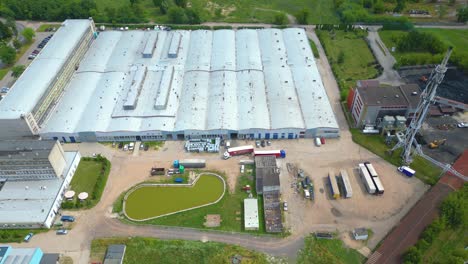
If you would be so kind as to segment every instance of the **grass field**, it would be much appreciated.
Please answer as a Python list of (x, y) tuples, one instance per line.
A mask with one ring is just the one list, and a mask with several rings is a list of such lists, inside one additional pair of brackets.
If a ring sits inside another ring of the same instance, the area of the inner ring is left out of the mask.
[[(226, 192), (223, 198), (216, 204), (189, 211), (179, 213), (143, 222), (145, 224), (188, 227), (195, 228), (207, 228), (203, 225), (204, 221), (204, 217), (208, 214), (220, 214), (221, 216), (222, 222), (220, 227), (210, 229), (239, 232), (244, 232), (259, 234), (265, 234), (264, 221), (264, 217), (262, 213), (259, 214), (259, 220), (260, 226), (258, 231), (245, 231), (243, 227), (243, 200), (249, 196), (246, 192), (241, 190), (241, 186), (250, 185), (252, 188), (253, 197), (257, 197), (258, 199), (259, 212), (263, 212), (263, 203), (262, 196), (257, 196), (255, 192), (255, 171), (251, 165), (247, 165), (245, 171), (245, 173), (240, 176), (234, 192)], [(113, 212), (121, 212), (121, 198), (114, 203)], [(215, 172), (220, 175), (224, 173)]]
[(191, 187), (174, 187), (148, 186), (142, 187), (132, 192), (127, 198), (125, 206), (126, 212), (129, 217), (137, 220), (149, 218), (175, 212), (197, 206), (199, 206), (214, 202), (222, 195), (224, 190), (223, 183), (218, 177), (209, 175), (202, 175), (197, 182), (195, 186)]
[[(362, 133), (357, 129), (350, 129), (352, 135), (353, 141), (362, 146), (386, 160), (396, 166), (401, 166), (402, 164), (400, 154), (401, 150), (397, 151), (391, 156), (386, 153), (390, 147), (386, 145), (384, 141), (384, 137), (379, 135), (367, 135)], [(417, 171), (415, 176), (427, 184), (434, 185), (438, 180), (441, 170), (422, 158), (418, 156), (416, 156), (413, 162), (410, 167)]]
[[(373, 66), (376, 62), (374, 57), (369, 48), (364, 38), (368, 34), (365, 31), (345, 32), (341, 30), (336, 30), (332, 33), (328, 31), (319, 30), (317, 33), (324, 48), (338, 83), (342, 91), (342, 99), (351, 87), (354, 87), (357, 80), (358, 80), (375, 78), (380, 72)], [(339, 58), (341, 52), (344, 57), (342, 63), (339, 63)]]
[(97, 180), (99, 176), (99, 173), (102, 167), (102, 163), (92, 160), (88, 161), (82, 160), (79, 165), (70, 185), (70, 188), (77, 193), (84, 192), (92, 193)]
[(341, 264), (357, 264), (363, 263), (364, 257), (354, 249), (346, 248), (341, 240), (335, 239), (328, 240), (326, 239), (317, 239), (313, 236), (309, 236), (305, 238), (305, 245), (303, 249), (299, 251), (298, 255), (297, 264), (319, 263), (328, 264), (328, 263)]
[[(468, 57), (468, 49), (466, 48), (468, 45), (468, 30), (448, 29), (425, 28), (416, 30), (423, 32), (430, 33), (438, 37), (447, 47), (450, 46), (454, 47), (454, 54), (457, 54), (457, 56), (461, 56)], [(379, 34), (382, 40), (389, 50), (393, 47), (397, 47), (397, 42), (399, 38), (407, 34), (405, 31), (387, 30), (380, 30)], [(405, 56), (409, 56), (415, 54), (425, 54), (431, 57), (435, 57), (428, 53), (422, 53), (399, 51), (398, 49), (394, 52), (392, 54), (399, 63)], [(439, 63), (441, 59), (435, 58), (439, 61), (434, 61), (434, 63)]]
[(187, 241), (177, 240), (161, 240), (150, 238), (144, 238), (136, 237), (134, 238), (120, 238), (98, 239), (92, 241), (91, 248), (90, 259), (91, 263), (102, 263), (106, 252), (107, 246), (111, 244), (126, 244), (126, 251), (124, 261), (125, 264), (155, 263), (162, 264), (189, 263), (208, 263), (225, 264), (232, 263), (231, 258), (235, 255), (242, 257), (242, 264), (265, 264), (270, 263), (264, 254), (246, 249), (242, 247), (214, 242)]
[[(0, 243), (19, 243), (23, 242), (24, 239), (27, 234), (31, 233), (36, 234), (49, 231), (48, 229), (31, 229), (33, 230), (25, 229), (0, 229)], [(34, 235), (32, 239), (33, 241), (34, 239)]]
[[(278, 12), (284, 12), (293, 15), (303, 8), (308, 8), (310, 12), (309, 23), (338, 23), (339, 19), (334, 9), (333, 1), (327, 0), (292, 0), (288, 1), (280, 0), (260, 0), (256, 1), (246, 0), (231, 1), (227, 0), (193, 0), (189, 2), (190, 6), (200, 11), (201, 16), (204, 21), (263, 23), (271, 23)], [(146, 20), (161, 23), (167, 23), (168, 19), (167, 15), (162, 15), (159, 8), (155, 7), (151, 0), (142, 0), (138, 3), (143, 9)], [(98, 10), (104, 10), (109, 7), (118, 8), (122, 6), (130, 6), (128, 0), (97, 0)]]
[[(86, 157), (82, 158), (73, 178), (70, 184), (70, 189), (76, 192), (74, 199), (70, 201), (64, 201), (62, 204), (62, 208), (66, 209), (83, 208), (90, 208), (99, 202), (101, 196), (106, 184), (111, 165), (108, 160), (98, 155), (97, 158), (92, 158)], [(80, 192), (86, 192), (89, 194), (89, 198), (83, 202), (78, 201), (77, 197)]]

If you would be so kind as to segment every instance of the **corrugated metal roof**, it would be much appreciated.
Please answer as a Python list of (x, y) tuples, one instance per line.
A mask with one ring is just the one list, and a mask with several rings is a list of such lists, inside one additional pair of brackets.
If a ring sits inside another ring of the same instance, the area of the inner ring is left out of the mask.
[[(148, 131), (155, 130), (170, 131), (227, 129), (232, 130), (298, 128), (309, 129), (320, 127), (338, 127), (310, 49), (305, 32), (301, 29), (275, 29), (249, 30), (228, 30), (208, 31), (204, 30), (190, 31), (158, 31), (158, 41), (152, 58), (146, 60), (140, 55), (145, 47), (148, 31), (105, 31), (94, 41), (53, 114), (43, 127), (41, 133), (59, 132), (74, 133), (86, 131), (110, 132), (115, 131)], [(148, 68), (135, 110), (123, 110), (123, 104), (131, 84), (130, 69), (135, 66)], [(168, 58), (168, 52), (174, 33), (181, 36), (177, 58)], [(163, 78), (164, 73), (173, 67), (174, 71), (170, 87), (166, 87), (169, 80)], [(162, 97), (168, 94), (166, 108), (163, 108)], [(160, 107), (155, 107), (156, 101)]]
[(49, 86), (54, 80), (57, 74), (61, 69), (69, 55), (74, 49), (83, 35), (91, 25), (91, 20), (66, 20), (49, 41), (44, 48), (18, 79), (7, 96), (0, 102), (0, 119), (15, 119), (19, 118), (21, 114), (25, 114), (31, 112)]

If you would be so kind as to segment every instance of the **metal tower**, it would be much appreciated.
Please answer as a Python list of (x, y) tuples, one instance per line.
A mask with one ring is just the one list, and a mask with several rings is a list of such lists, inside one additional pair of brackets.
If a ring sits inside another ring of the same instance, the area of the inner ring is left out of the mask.
[(417, 107), (413, 118), (404, 135), (401, 133), (397, 133), (398, 142), (390, 151), (391, 153), (399, 148), (403, 148), (402, 157), (404, 163), (409, 164), (414, 160), (412, 158), (413, 144), (416, 149), (421, 149), (415, 138), (417, 133), (421, 127), (429, 109), (430, 105), (434, 103), (434, 98), (438, 87), (443, 80), (447, 68), (446, 66), (452, 52), (452, 48), (450, 46), (441, 64), (438, 65), (432, 72), (425, 88), (421, 95), (421, 99)]

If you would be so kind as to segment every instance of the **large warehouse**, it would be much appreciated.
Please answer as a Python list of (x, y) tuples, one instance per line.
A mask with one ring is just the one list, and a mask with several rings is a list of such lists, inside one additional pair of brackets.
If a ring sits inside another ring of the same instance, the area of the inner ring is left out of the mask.
[[(218, 30), (175, 31), (153, 30), (108, 31), (96, 33), (92, 20), (67, 20), (16, 83), (7, 97), (0, 102), (0, 123), (2, 131), (0, 138), (39, 136), (45, 139), (56, 139), (67, 142), (86, 141), (118, 141), (222, 137), (227, 138), (262, 138), (269, 139), (313, 137), (339, 137), (339, 129), (311, 51), (304, 29)], [(57, 82), (65, 82), (63, 86), (55, 87)]]

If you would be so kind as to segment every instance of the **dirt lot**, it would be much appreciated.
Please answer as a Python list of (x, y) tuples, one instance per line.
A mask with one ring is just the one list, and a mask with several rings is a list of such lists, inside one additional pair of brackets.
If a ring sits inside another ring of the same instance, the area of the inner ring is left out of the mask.
[[(355, 248), (362, 248), (364, 244), (349, 240), (349, 232), (356, 227), (364, 227), (372, 229), (374, 234), (366, 246), (373, 248), (412, 206), (428, 188), (415, 178), (407, 178), (397, 173), (395, 168), (369, 152), (350, 141), (349, 134), (345, 132), (341, 139), (328, 140), (322, 147), (315, 147), (312, 140), (308, 139), (292, 140), (278, 140), (272, 141), (272, 145), (262, 149), (285, 149), (287, 154), (286, 159), (279, 159), (282, 199), (289, 202), (289, 210), (286, 214), (286, 225), (293, 235), (306, 233), (320, 230), (339, 231), (347, 244)], [(202, 158), (207, 160), (207, 169), (220, 171), (226, 174), (229, 187), (231, 191), (235, 188), (235, 183), (240, 173), (239, 168), (239, 160), (251, 158), (247, 156), (239, 156), (226, 160), (221, 159), (221, 154), (197, 153), (186, 153), (183, 148), (183, 142), (177, 141), (169, 141), (158, 151), (140, 151), (138, 156), (111, 147), (88, 143), (76, 145), (66, 144), (66, 148), (74, 148), (79, 147), (83, 154), (101, 153), (112, 160), (113, 168), (111, 177), (121, 179), (113, 182), (110, 191), (114, 197), (139, 182), (150, 179), (149, 172), (150, 168), (157, 164), (166, 168), (170, 167), (174, 159), (191, 158)], [(358, 174), (355, 170), (358, 162), (371, 161), (380, 175), (386, 193), (380, 197), (367, 194)], [(341, 169), (347, 169), (353, 189), (353, 197), (349, 199), (332, 200), (326, 179), (327, 173), (331, 169), (337, 172)], [(293, 180), (286, 167), (286, 163), (292, 163), (301, 168), (311, 177), (315, 185), (315, 201), (306, 200), (301, 194), (295, 194), (291, 184)], [(255, 141), (236, 141), (233, 145), (255, 144)]]

